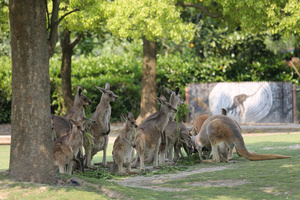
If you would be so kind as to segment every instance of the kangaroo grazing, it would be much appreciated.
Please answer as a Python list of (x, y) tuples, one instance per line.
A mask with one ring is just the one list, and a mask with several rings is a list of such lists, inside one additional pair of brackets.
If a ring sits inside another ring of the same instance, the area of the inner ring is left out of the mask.
[(138, 128), (136, 135), (136, 146), (137, 156), (136, 161), (140, 158), (140, 170), (145, 170), (145, 164), (144, 162), (146, 157), (154, 153), (154, 158), (153, 167), (156, 168), (158, 167), (158, 153), (162, 134), (169, 121), (170, 113), (176, 113), (177, 109), (171, 104), (165, 101), (165, 98), (161, 98), (157, 97), (158, 100), (161, 104), (160, 110), (147, 118), (146, 118)]
[[(241, 134), (242, 131), (238, 123), (233, 120), (225, 115), (216, 115), (207, 119), (204, 123), (202, 127), (199, 135), (204, 135), (208, 138), (209, 144), (201, 143), (201, 146), (197, 148), (200, 157), (200, 153), (203, 147), (207, 147), (211, 146), (211, 148), (213, 155), (213, 162), (228, 161), (229, 155), (235, 145), (236, 149), (239, 155), (244, 157), (249, 160), (253, 161), (264, 160), (279, 159), (290, 158), (290, 156), (286, 156), (273, 154), (258, 154), (251, 152), (246, 149), (245, 144), (243, 138)], [(220, 157), (220, 153), (222, 154)]]
[(92, 144), (90, 144), (89, 140), (85, 138), (84, 142), (85, 156), (85, 166), (90, 167), (92, 167), (91, 162), (92, 159), (94, 155), (98, 152), (103, 150), (103, 156), (102, 165), (105, 166), (107, 165), (106, 157), (106, 153), (108, 142), (108, 135), (110, 132), (110, 124), (111, 110), (110, 101), (114, 102), (118, 100), (118, 96), (113, 93), (110, 89), (110, 87), (109, 83), (106, 83), (105, 88), (98, 87), (96, 86), (102, 93), (101, 100), (91, 118), (94, 122), (93, 124), (89, 124), (91, 129), (87, 130), (91, 135), (92, 137)]
[(131, 112), (127, 113), (129, 115), (124, 117), (126, 121), (125, 127), (122, 132), (116, 139), (113, 146), (113, 151), (112, 153), (114, 162), (110, 170), (111, 173), (115, 173), (118, 167), (118, 173), (119, 175), (123, 175), (123, 165), (124, 163), (127, 167), (126, 173), (130, 173), (131, 169), (131, 165), (133, 158), (134, 151), (133, 147), (135, 144), (134, 145), (135, 128), (137, 128), (136, 120)]
[(52, 118), (53, 128), (57, 139), (61, 137), (70, 130), (71, 126), (69, 120), (72, 119), (76, 121), (83, 119), (85, 116), (84, 106), (88, 106), (93, 102), (85, 96), (82, 92), (82, 87), (80, 84), (77, 89), (77, 94), (76, 92), (74, 103), (71, 109), (70, 110), (64, 117), (56, 115), (52, 115)]
[[(195, 150), (197, 150), (199, 155), (200, 161), (202, 161), (202, 155), (205, 159), (209, 159), (211, 152), (212, 149), (211, 146), (209, 139), (205, 131), (202, 131), (202, 127), (205, 121), (211, 116), (204, 114), (197, 119), (194, 129), (194, 131), (196, 126), (198, 130), (200, 128), (199, 132), (193, 137), (192, 138), (193, 145)], [(222, 115), (227, 115), (227, 110), (223, 108), (222, 109)], [(233, 157), (232, 155), (232, 151), (230, 151), (231, 155), (231, 159)]]
[(183, 158), (184, 156), (181, 150), (182, 146), (188, 156), (192, 154), (194, 150), (193, 149), (193, 143), (191, 137), (188, 132), (188, 134), (183, 134), (181, 139), (179, 141), (177, 140), (174, 145), (174, 159), (175, 161), (179, 159), (181, 157)]
[(189, 154), (192, 148), (192, 144), (191, 139), (189, 135), (189, 131), (183, 122), (178, 123), (174, 121), (170, 122), (169, 122), (165, 130), (166, 131), (167, 139), (167, 143), (166, 152), (168, 151), (167, 157), (168, 155), (168, 161), (173, 161), (173, 151), (175, 148), (175, 157), (178, 158), (179, 150), (181, 153), (181, 147), (184, 147)]
[[(72, 172), (73, 162), (73, 158), (77, 155), (81, 148), (83, 144), (84, 124), (80, 121), (75, 121), (71, 118), (70, 120), (72, 124), (72, 129), (65, 135), (61, 137), (55, 141), (52, 148), (53, 152), (54, 165), (59, 167), (59, 172), (62, 173), (66, 173), (71, 174)], [(65, 168), (67, 164), (67, 171)]]

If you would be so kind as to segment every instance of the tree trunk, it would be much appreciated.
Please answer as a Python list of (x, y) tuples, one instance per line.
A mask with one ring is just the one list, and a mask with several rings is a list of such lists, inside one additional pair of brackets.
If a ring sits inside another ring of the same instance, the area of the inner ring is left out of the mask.
[(141, 99), (140, 114), (137, 120), (138, 125), (139, 124), (151, 114), (157, 111), (157, 98), (156, 100), (157, 95), (156, 88), (157, 90), (156, 79), (156, 43), (152, 41), (147, 40), (144, 36), (143, 39), (143, 61), (142, 82), (142, 90)]
[(71, 79), (71, 62), (72, 58), (73, 50), (72, 46), (70, 46), (70, 36), (71, 32), (69, 30), (65, 29), (64, 28), (63, 36), (61, 44), (62, 44), (62, 59), (61, 72), (62, 86), (62, 90), (64, 102), (67, 109), (67, 113), (70, 110), (73, 105), (73, 101)]
[(46, 25), (46, 1), (42, 0), (10, 0), (9, 5), (9, 9), (11, 32), (12, 66), (12, 118), (12, 133), (10, 159), (10, 164), (9, 168), (11, 178), (17, 181), (48, 183), (55, 183), (55, 175), (53, 161), (50, 119), (50, 90), (49, 67)]

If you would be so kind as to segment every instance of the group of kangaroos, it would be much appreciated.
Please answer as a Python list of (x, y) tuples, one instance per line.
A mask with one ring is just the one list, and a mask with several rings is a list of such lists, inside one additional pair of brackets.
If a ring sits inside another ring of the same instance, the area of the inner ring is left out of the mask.
[[(123, 167), (125, 165), (127, 174), (132, 173), (130, 168), (137, 168), (139, 164), (140, 172), (147, 170), (144, 165), (153, 163), (153, 168), (156, 169), (162, 164), (172, 163), (177, 160), (182, 156), (181, 147), (188, 154), (198, 151), (200, 163), (211, 162), (227, 162), (233, 158), (233, 147), (238, 155), (252, 161), (290, 158), (290, 156), (277, 155), (273, 154), (258, 154), (247, 150), (242, 135), (242, 130), (238, 123), (226, 115), (227, 111), (222, 108), (222, 114), (211, 116), (205, 114), (197, 118), (194, 122), (192, 132), (187, 128), (183, 122), (176, 122), (175, 118), (177, 111), (177, 107), (185, 103), (179, 92), (178, 86), (174, 91), (167, 89), (170, 96), (169, 103), (164, 96), (157, 97), (158, 102), (161, 103), (160, 110), (147, 117), (138, 127), (135, 118), (131, 112), (126, 115), (122, 115), (126, 122), (124, 128), (120, 134), (115, 140), (112, 153), (113, 161), (109, 171), (112, 173), (124, 174)], [(79, 161), (79, 165), (81, 170), (85, 168), (95, 168), (91, 161), (99, 151), (103, 151), (102, 166), (107, 167), (108, 165), (106, 158), (109, 138), (111, 109), (110, 102), (117, 102), (118, 96), (111, 91), (109, 83), (106, 83), (105, 88), (97, 87), (102, 93), (100, 101), (95, 111), (89, 119), (85, 117), (85, 106), (91, 105), (92, 101), (83, 94), (83, 88), (79, 84), (73, 106), (65, 116), (52, 115), (51, 122), (54, 134), (53, 153), (54, 165), (58, 167), (60, 173), (65, 173), (72, 174), (74, 166), (75, 160)], [(134, 157), (136, 150), (136, 157)]]

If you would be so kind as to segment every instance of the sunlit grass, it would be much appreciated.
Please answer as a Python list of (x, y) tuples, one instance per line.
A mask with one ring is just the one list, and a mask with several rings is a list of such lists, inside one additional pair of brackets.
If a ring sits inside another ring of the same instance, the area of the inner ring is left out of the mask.
[[(15, 199), (109, 199), (113, 197), (117, 199), (206, 199), (210, 200), (215, 199), (228, 200), (243, 199), (241, 200), (264, 199), (300, 199), (300, 181), (299, 177), (300, 171), (300, 134), (283, 134), (279, 135), (263, 135), (251, 136), (243, 135), (247, 149), (258, 153), (277, 154), (292, 156), (291, 158), (287, 159), (260, 161), (249, 161), (234, 154), (234, 162), (226, 163), (217, 163), (195, 164), (192, 160), (198, 157), (193, 155), (192, 159), (181, 163), (194, 165), (189, 168), (178, 165), (174, 167), (170, 166), (163, 167), (158, 173), (146, 173), (148, 177), (161, 176), (163, 181), (165, 176), (172, 176), (172, 174), (163, 175), (166, 173), (181, 173), (181, 170), (186, 170), (193, 171), (193, 169), (219, 167), (225, 166), (227, 169), (216, 171), (193, 174), (180, 179), (160, 182), (148, 182), (154, 188), (165, 188), (165, 191), (155, 191), (143, 188), (127, 187), (118, 184), (114, 182), (95, 178), (89, 178), (78, 175), (72, 176), (64, 175), (66, 181), (73, 177), (80, 178), (84, 183), (77, 187), (71, 186), (44, 185), (13, 182), (6, 176), (0, 174), (0, 198)], [(9, 146), (0, 146), (0, 169), (4, 170), (8, 169), (9, 157)], [(93, 163), (102, 162), (102, 152), (100, 152), (93, 158)], [(113, 144), (109, 144), (107, 152), (107, 160), (112, 161), (111, 153)], [(219, 185), (224, 182), (229, 184), (237, 182), (241, 183), (234, 186)], [(217, 185), (212, 186), (206, 183), (212, 183)]]

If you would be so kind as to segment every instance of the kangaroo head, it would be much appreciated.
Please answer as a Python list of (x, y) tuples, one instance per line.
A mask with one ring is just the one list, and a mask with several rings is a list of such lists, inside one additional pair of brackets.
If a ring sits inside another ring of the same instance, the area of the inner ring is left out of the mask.
[(157, 97), (157, 99), (161, 105), (160, 111), (164, 113), (176, 113), (177, 111), (176, 107), (171, 104), (172, 103), (166, 102), (166, 101), (165, 97), (161, 96), (163, 97)]
[(76, 134), (84, 134), (85, 130), (85, 127), (83, 122), (81, 121), (83, 120), (76, 121), (72, 119), (70, 119), (70, 121), (72, 124), (72, 132)]
[(118, 100), (118, 96), (113, 93), (110, 89), (110, 87), (109, 83), (106, 83), (105, 88), (103, 88), (96, 86), (96, 88), (97, 88), (103, 93), (101, 98), (103, 98), (107, 101), (112, 101), (114, 102)]
[(83, 94), (82, 91), (83, 90), (81, 85), (79, 85), (77, 91), (75, 98), (74, 103), (75, 104), (82, 106), (87, 106), (93, 103), (92, 102), (92, 101)]
[(128, 116), (123, 115), (123, 117), (126, 121), (126, 126), (131, 129), (137, 128), (138, 126), (136, 123), (136, 121), (132, 113), (130, 112), (129, 111)]
[(179, 105), (183, 105), (184, 104), (184, 100), (179, 93), (179, 87), (176, 87), (175, 92), (167, 88), (168, 91), (171, 96), (170, 97), (170, 103), (175, 106)]

